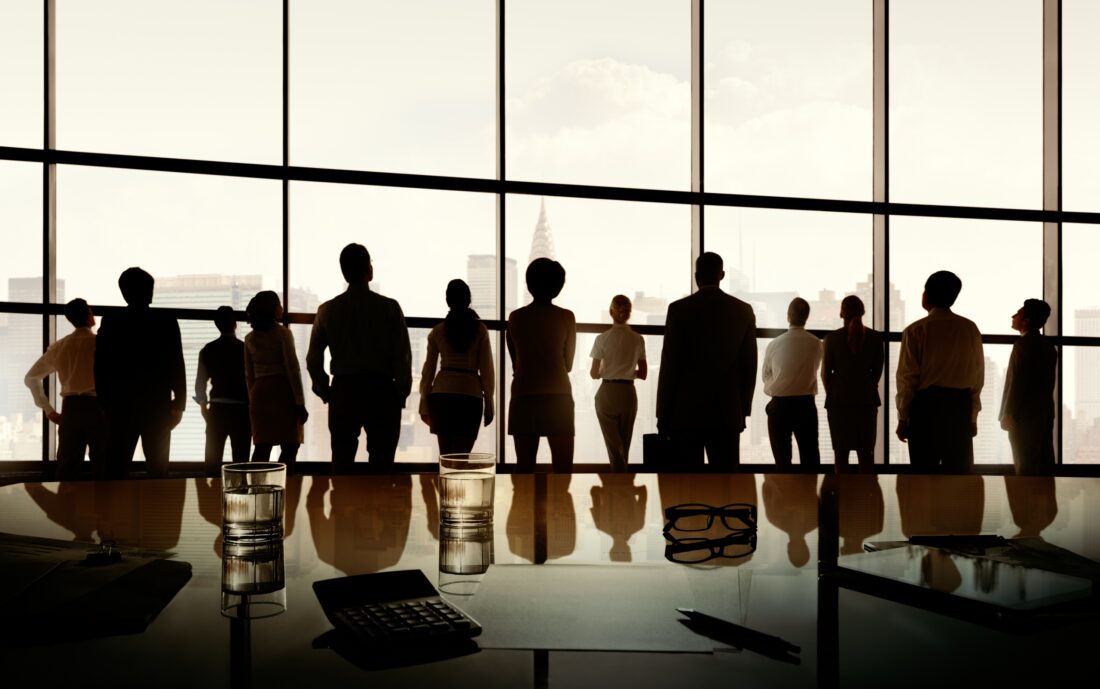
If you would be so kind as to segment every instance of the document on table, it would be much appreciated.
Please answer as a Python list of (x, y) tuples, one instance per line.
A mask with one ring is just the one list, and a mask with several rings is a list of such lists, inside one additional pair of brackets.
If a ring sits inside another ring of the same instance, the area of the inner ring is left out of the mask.
[(676, 652), (710, 653), (714, 642), (691, 631), (678, 621), (683, 618), (676, 608), (694, 608), (694, 597), (684, 572), (677, 567), (633, 565), (494, 565), (484, 574), (475, 596), (459, 605), (480, 623), (484, 629), (477, 643), (483, 649), (524, 649)]

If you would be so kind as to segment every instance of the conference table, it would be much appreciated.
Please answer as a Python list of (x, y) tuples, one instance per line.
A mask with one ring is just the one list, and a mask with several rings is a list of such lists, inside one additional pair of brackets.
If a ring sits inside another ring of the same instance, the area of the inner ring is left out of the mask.
[[(980, 534), (1049, 545), (1091, 560), (1100, 560), (1100, 479), (1001, 476), (829, 475), (782, 473), (690, 474), (497, 475), (493, 523), (486, 536), (464, 549), (439, 525), (438, 476), (430, 474), (288, 477), (283, 539), (276, 564), (267, 570), (286, 605), (279, 614), (249, 620), (221, 613), (231, 558), (223, 557), (220, 480), (193, 478), (12, 484), (0, 487), (0, 533), (70, 543), (77, 552), (96, 552), (96, 543), (112, 543), (125, 557), (163, 553), (190, 569), (142, 631), (79, 638), (27, 639), (11, 629), (1, 650), (4, 686), (280, 687), (284, 686), (608, 687), (736, 686), (754, 687), (1017, 686), (1030, 682), (1095, 681), (1093, 655), (1100, 636), (1100, 618), (1087, 612), (1096, 596), (1078, 606), (1086, 612), (1045, 618), (1043, 625), (998, 625), (999, 615), (976, 615), (966, 604), (1008, 575), (954, 567), (949, 560), (908, 562), (907, 570), (921, 572), (926, 585), (867, 586), (867, 577), (845, 578), (846, 564), (867, 560), (869, 551), (916, 536)], [(419, 570), (455, 605), (482, 623), (477, 647), (452, 657), (371, 664), (327, 644), (332, 628), (312, 588), (315, 581), (393, 570)], [(703, 549), (675, 548), (700, 534), (667, 532), (666, 509), (685, 505), (753, 505), (751, 537), (729, 537), (731, 527), (718, 517), (706, 528)], [(724, 635), (708, 634), (686, 623), (678, 608), (691, 608), (727, 622)], [(439, 571), (442, 557), (452, 570), (454, 557), (483, 560), (459, 574)]]

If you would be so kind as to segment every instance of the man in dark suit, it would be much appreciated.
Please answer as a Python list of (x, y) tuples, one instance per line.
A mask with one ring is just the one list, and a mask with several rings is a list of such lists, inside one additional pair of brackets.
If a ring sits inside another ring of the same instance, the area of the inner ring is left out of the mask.
[[(251, 443), (251, 429), (248, 392), (245, 376), (244, 343), (235, 336), (237, 325), (233, 309), (229, 306), (222, 306), (217, 309), (214, 322), (220, 333), (218, 338), (206, 344), (199, 352), (194, 399), (199, 404), (206, 426), (205, 467), (208, 476), (216, 477), (220, 474), (226, 439), (230, 439), (233, 463), (248, 462)], [(209, 396), (206, 390), (210, 383)]]
[(695, 279), (699, 289), (696, 293), (672, 303), (668, 307), (658, 384), (656, 413), (659, 433), (668, 437), (678, 463), (685, 466), (702, 466), (704, 447), (711, 467), (728, 470), (739, 463), (739, 438), (751, 409), (757, 366), (756, 321), (750, 305), (722, 291), (719, 286), (724, 274), (722, 257), (706, 251), (696, 259)]
[(150, 309), (154, 287), (154, 278), (141, 268), (132, 267), (121, 273), (118, 284), (128, 307), (122, 312), (103, 316), (97, 336), (94, 370), (97, 395), (107, 415), (109, 433), (107, 455), (109, 475), (122, 476), (126, 474), (140, 438), (149, 473), (155, 476), (165, 476), (168, 467), (171, 431), (181, 420), (185, 404), (186, 383), (180, 331), (175, 319)]
[(1039, 332), (1048, 319), (1051, 309), (1047, 302), (1029, 298), (1012, 317), (1011, 327), (1021, 333), (1021, 337), (1014, 343), (1007, 370), (999, 418), (1002, 428), (1008, 432), (1017, 474), (1050, 474), (1054, 468), (1053, 427), (1055, 410), (1053, 398), (1058, 357), (1056, 348)]

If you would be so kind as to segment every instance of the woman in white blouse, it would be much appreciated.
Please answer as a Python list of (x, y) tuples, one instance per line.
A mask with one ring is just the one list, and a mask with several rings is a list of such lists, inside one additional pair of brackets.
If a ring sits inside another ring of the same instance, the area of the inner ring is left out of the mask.
[(427, 353), (420, 381), (420, 416), (437, 437), (440, 454), (470, 452), (476, 440), (481, 422), (487, 427), (494, 418), (493, 396), (495, 387), (494, 365), (488, 330), (470, 306), (471, 294), (469, 286), (461, 279), (449, 281), (446, 292), (446, 301), (450, 310), (445, 320), (430, 331), (427, 340)]
[(632, 309), (631, 301), (625, 295), (616, 295), (612, 300), (609, 311), (614, 323), (610, 329), (597, 336), (591, 352), (592, 362), (590, 374), (593, 379), (603, 379), (595, 397), (595, 408), (613, 471), (626, 472), (638, 403), (634, 383), (635, 378), (643, 380), (648, 376), (644, 339), (627, 325)]

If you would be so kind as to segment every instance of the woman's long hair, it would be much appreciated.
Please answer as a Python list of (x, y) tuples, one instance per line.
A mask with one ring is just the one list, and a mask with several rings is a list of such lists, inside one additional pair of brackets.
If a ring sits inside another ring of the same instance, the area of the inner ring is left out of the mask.
[(478, 333), (479, 318), (477, 313), (469, 307), (472, 299), (469, 286), (462, 279), (455, 279), (448, 283), (446, 291), (446, 303), (450, 309), (444, 323), (444, 336), (453, 349), (458, 352), (466, 352), (473, 343)]
[(257, 293), (250, 301), (246, 308), (248, 318), (253, 330), (264, 331), (272, 329), (276, 322), (276, 316), (280, 303), (278, 295), (274, 291), (266, 290)]
[(844, 326), (847, 332), (847, 342), (851, 352), (858, 352), (862, 349), (865, 337), (865, 328), (862, 322), (862, 318), (865, 313), (865, 306), (861, 299), (854, 295), (850, 295), (841, 300), (841, 316), (844, 321)]

